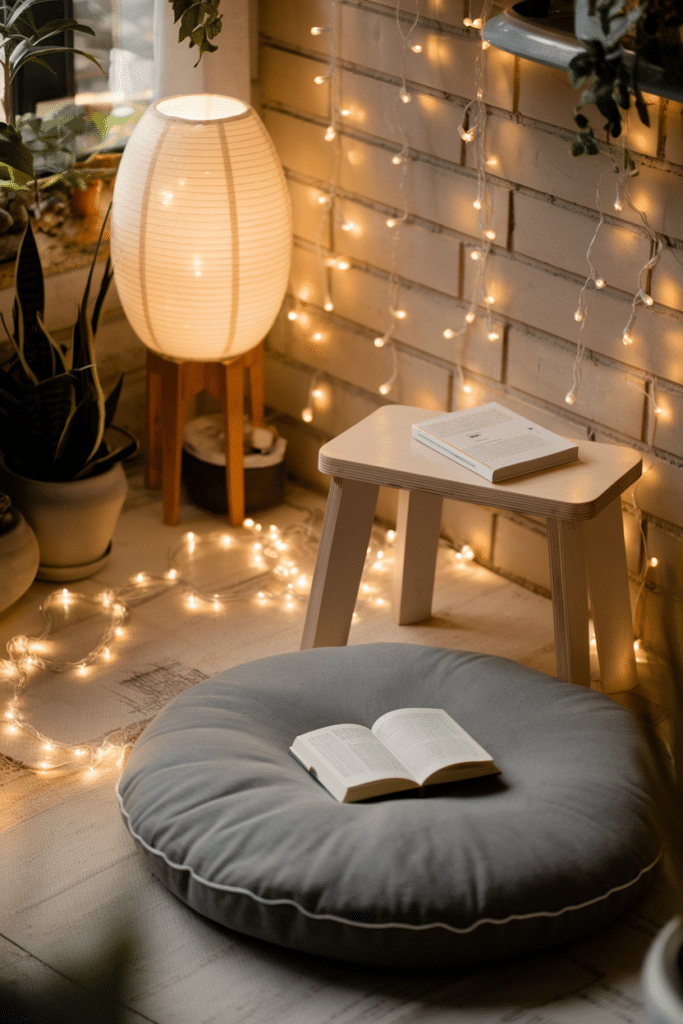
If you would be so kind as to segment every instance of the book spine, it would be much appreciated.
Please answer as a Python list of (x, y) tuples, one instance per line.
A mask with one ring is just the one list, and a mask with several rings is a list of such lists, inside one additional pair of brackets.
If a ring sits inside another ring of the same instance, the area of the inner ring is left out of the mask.
[(489, 467), (466, 456), (453, 447), (428, 434), (420, 432), (413, 434), (417, 439), (481, 476), (493, 482), (493, 470)]

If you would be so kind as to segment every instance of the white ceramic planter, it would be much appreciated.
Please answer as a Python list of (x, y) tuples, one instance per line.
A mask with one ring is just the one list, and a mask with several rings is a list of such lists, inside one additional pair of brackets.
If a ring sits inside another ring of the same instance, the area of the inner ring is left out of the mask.
[(39, 563), (39, 547), (34, 533), (18, 509), (11, 507), (0, 518), (0, 612), (4, 611), (28, 590), (36, 576)]
[(95, 573), (107, 558), (113, 533), (127, 492), (127, 480), (121, 463), (116, 463), (105, 473), (74, 481), (56, 482), (35, 480), (16, 474), (0, 463), (0, 488), (11, 496), (13, 504), (20, 510), (36, 535), (40, 551), (39, 579), (66, 581), (82, 579)]
[(648, 1024), (683, 1024), (683, 986), (679, 961), (679, 957), (683, 943), (683, 919), (675, 917), (658, 934), (650, 947), (644, 963), (642, 976), (644, 1005)]

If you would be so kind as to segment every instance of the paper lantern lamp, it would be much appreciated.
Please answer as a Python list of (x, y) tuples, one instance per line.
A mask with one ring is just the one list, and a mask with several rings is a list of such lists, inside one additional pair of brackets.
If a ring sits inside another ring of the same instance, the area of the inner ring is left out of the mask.
[(155, 352), (176, 360), (228, 360), (257, 345), (272, 326), (286, 292), (292, 248), (292, 217), (286, 181), (274, 147), (257, 113), (244, 102), (224, 96), (200, 94), (161, 99), (148, 108), (128, 141), (118, 169), (113, 196), (111, 249), (117, 287), (126, 316), (143, 343)]
[[(221, 95), (199, 94), (164, 98), (149, 106), (126, 145), (115, 180), (111, 226), (111, 252), (117, 289), (128, 321), (148, 350), (148, 423), (150, 439), (149, 486), (156, 486), (154, 459), (160, 434), (152, 418), (162, 419), (165, 522), (177, 522), (183, 404), (193, 394), (206, 388), (231, 407), (232, 459), (225, 450), (228, 487), (243, 488), (241, 456), (241, 393), (234, 392), (241, 377), (240, 356), (252, 379), (252, 407), (255, 393), (260, 396), (261, 410), (251, 411), (255, 424), (262, 415), (262, 362), (247, 354), (262, 342), (278, 314), (287, 288), (292, 248), (292, 217), (287, 184), (272, 142), (256, 112), (243, 101)], [(231, 521), (240, 521), (240, 497), (231, 502)], [(175, 492), (167, 498), (167, 485)], [(239, 422), (240, 439), (234, 437)]]

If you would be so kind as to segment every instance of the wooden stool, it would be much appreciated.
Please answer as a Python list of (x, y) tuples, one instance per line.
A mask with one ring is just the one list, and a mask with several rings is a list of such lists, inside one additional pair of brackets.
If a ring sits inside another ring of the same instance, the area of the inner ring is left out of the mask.
[(226, 478), (229, 518), (232, 527), (241, 526), (245, 516), (243, 442), (244, 386), (244, 369), (248, 370), (252, 425), (262, 427), (264, 412), (264, 356), (262, 344), (232, 360), (217, 362), (178, 362), (161, 356), (151, 350), (147, 351), (147, 412), (148, 456), (146, 482), (147, 488), (158, 488), (161, 470), (163, 490), (163, 522), (172, 526), (178, 522), (180, 491), (183, 429), (187, 402), (202, 391), (206, 391), (223, 404), (226, 457)]
[(642, 466), (639, 454), (625, 447), (581, 441), (578, 462), (492, 484), (411, 437), (411, 424), (434, 417), (434, 411), (397, 405), (382, 407), (320, 448), (319, 469), (332, 477), (300, 648), (346, 645), (371, 532), (380, 484), (400, 488), (392, 612), (397, 624), (414, 623), (430, 617), (443, 497), (546, 518), (554, 618), (557, 677), (590, 686), (588, 615), (589, 586), (603, 692), (616, 692), (632, 688), (637, 683), (620, 494), (640, 477)]

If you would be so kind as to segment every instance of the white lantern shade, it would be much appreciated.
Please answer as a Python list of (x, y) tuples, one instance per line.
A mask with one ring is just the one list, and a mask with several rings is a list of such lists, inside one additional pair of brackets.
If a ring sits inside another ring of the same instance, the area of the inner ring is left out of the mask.
[(111, 252), (117, 289), (127, 318), (144, 345), (163, 356), (183, 361), (219, 361), (233, 358), (257, 345), (270, 329), (281, 306), (288, 282), (292, 243), (292, 218), (288, 191), (282, 168), (271, 140), (255, 111), (242, 101), (220, 95), (200, 94), (161, 99), (148, 108), (128, 141), (117, 172), (112, 205)]

